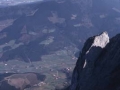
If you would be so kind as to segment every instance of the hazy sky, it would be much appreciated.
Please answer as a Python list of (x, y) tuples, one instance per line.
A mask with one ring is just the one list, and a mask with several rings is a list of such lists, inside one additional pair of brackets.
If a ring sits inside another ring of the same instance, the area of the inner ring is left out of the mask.
[(0, 0), (0, 6), (4, 6), (11, 5), (24, 4), (22, 3), (26, 4), (24, 3), (30, 3), (38, 1), (44, 1), (42, 0)]

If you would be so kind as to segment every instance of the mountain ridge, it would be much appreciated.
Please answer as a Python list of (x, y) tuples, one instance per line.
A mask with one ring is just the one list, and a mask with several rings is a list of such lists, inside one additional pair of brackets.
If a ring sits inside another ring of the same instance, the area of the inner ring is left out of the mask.
[[(119, 64), (120, 66), (120, 56), (119, 58), (120, 52), (120, 48), (119, 44), (120, 40), (120, 34), (119, 34), (114, 37), (110, 39), (109, 38), (107, 33), (105, 32), (101, 34), (100, 35), (89, 38), (84, 45), (84, 46), (81, 52), (75, 67), (74, 70), (72, 78), (71, 86), (69, 90), (118, 90), (118, 89), (120, 86), (120, 73), (118, 72), (120, 72), (119, 68), (120, 70)], [(96, 43), (96, 38), (98, 38), (97, 41)], [(96, 45), (96, 46), (93, 45), (97, 44)], [(99, 45), (101, 44), (102, 46)]]

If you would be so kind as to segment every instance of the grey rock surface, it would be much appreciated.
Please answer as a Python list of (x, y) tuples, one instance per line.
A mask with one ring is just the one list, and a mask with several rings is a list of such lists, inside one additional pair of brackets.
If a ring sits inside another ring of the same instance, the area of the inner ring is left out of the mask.
[(72, 80), (70, 88), (70, 90), (119, 90), (120, 82), (120, 47), (120, 36), (119, 34), (114, 37), (110, 39), (109, 38), (108, 34), (105, 32), (103, 32), (103, 33), (97, 36), (92, 37), (87, 40), (84, 46), (76, 64), (76, 66), (73, 73)]

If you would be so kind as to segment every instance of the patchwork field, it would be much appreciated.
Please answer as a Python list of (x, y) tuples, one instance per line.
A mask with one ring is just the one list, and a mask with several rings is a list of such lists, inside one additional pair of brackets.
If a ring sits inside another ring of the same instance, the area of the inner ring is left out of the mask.
[(78, 49), (70, 46), (71, 47), (65, 47), (65, 49), (58, 51), (55, 52), (55, 53), (48, 55), (46, 55), (42, 56), (42, 60), (40, 61), (32, 62), (28, 63), (18, 60), (13, 60), (6, 62), (1, 62), (0, 65), (0, 71), (1, 75), (3, 73), (26, 73), (30, 72), (39, 73), (46, 76), (45, 80), (36, 84), (39, 84), (35, 86), (32, 86), (32, 89), (30, 88), (24, 89), (26, 90), (49, 90), (62, 89), (70, 85), (70, 81), (73, 69), (75, 65), (77, 59), (74, 55), (75, 52), (79, 50)]

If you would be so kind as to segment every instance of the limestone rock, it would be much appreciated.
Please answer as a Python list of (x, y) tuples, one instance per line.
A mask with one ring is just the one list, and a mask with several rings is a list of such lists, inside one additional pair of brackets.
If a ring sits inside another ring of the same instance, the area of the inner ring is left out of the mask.
[(119, 90), (120, 84), (120, 35), (117, 35), (109, 40), (108, 34), (105, 32), (103, 32), (103, 33), (97, 36), (92, 37), (87, 40), (81, 52), (77, 62), (73, 73), (72, 80), (70, 88), (70, 90)]

